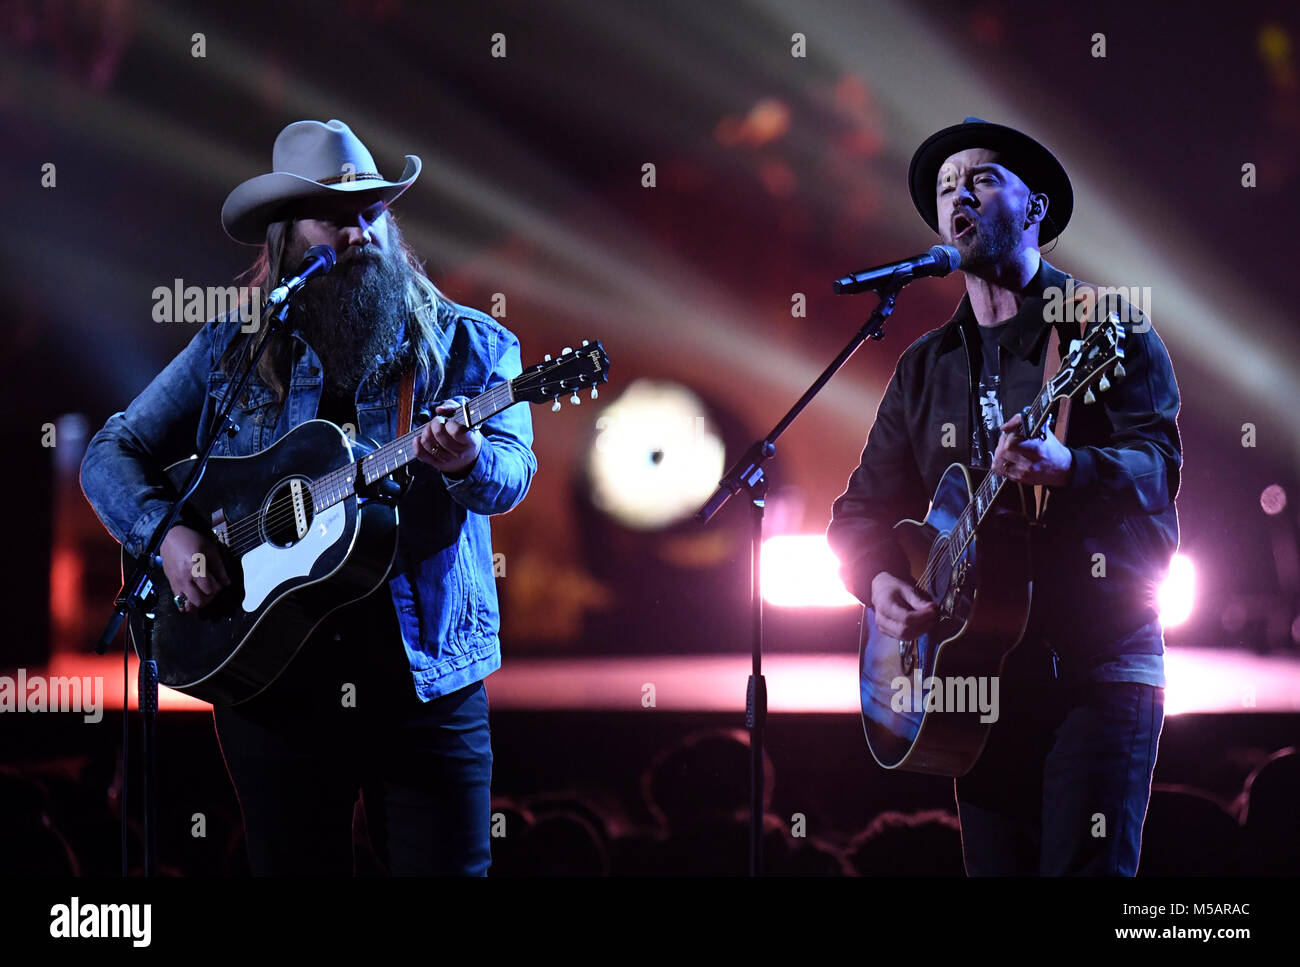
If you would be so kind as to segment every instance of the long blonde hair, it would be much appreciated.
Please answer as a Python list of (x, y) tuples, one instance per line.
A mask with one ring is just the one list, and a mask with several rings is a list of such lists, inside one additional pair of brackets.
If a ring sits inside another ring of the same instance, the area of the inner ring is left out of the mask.
[[(406, 296), (409, 323), (407, 330), (418, 371), (424, 376), (427, 397), (436, 399), (445, 379), (446, 361), (441, 350), (439, 310), (440, 303), (450, 301), (429, 278), (419, 257), (405, 240), (398, 228), (392, 212), (387, 211), (390, 244), (398, 245), (410, 270)], [(284, 256), (291, 234), (293, 219), (283, 219), (268, 223), (265, 242), (254, 261), (236, 280), (265, 293), (284, 276)], [(287, 395), (284, 372), (289, 362), (287, 355), (292, 338), (284, 331), (274, 334), (258, 365), (257, 377), (274, 391), (279, 402), (283, 403)], [(218, 365), (227, 371), (234, 361), (236, 341), (232, 341)], [(254, 355), (258, 339), (247, 339), (247, 352), (250, 358)]]

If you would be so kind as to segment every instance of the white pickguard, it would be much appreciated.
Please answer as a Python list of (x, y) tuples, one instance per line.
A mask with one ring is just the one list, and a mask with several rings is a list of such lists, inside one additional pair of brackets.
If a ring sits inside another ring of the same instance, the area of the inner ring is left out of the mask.
[(264, 542), (241, 558), (244, 576), (245, 594), (242, 606), (246, 612), (252, 613), (261, 606), (274, 589), (289, 579), (308, 576), (317, 559), (343, 536), (346, 528), (346, 512), (344, 504), (338, 503), (316, 516), (307, 535), (293, 546), (279, 547)]

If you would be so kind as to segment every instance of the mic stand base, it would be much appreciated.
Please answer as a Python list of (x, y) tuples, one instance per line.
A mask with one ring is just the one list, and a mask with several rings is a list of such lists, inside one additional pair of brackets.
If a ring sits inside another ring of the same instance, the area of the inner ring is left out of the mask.
[[(96, 645), (96, 653), (103, 654), (131, 612), (140, 613), (143, 626), (143, 646), (138, 673), (138, 710), (140, 714), (143, 763), (142, 790), (144, 797), (144, 876), (156, 874), (156, 748), (155, 735), (158, 701), (158, 669), (153, 655), (152, 604), (157, 591), (148, 573), (170, 528), (179, 520), (182, 505), (198, 487), (219, 432), (232, 434), (238, 430), (229, 415), (268, 346), (272, 334), (284, 327), (289, 304), (286, 300), (272, 312), (263, 311), (259, 317), (267, 323), (252, 356), (245, 354), (238, 378), (227, 391), (220, 412), (215, 418), (185, 486), (155, 529), (131, 576), (124, 575), (123, 586), (114, 603), (114, 610)], [(129, 696), (123, 695), (124, 724), (122, 757), (123, 793), (121, 816), (123, 852), (122, 863), (123, 876), (129, 875), (130, 865), (126, 850), (129, 815), (125, 804), (130, 775), (128, 748)], [(129, 662), (131, 636), (129, 628), (123, 637), (124, 663)]]

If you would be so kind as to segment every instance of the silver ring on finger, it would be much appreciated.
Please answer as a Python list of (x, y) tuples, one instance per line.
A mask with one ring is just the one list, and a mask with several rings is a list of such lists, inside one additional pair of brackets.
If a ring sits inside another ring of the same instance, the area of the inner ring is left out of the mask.
[(188, 600), (185, 594), (179, 593), (174, 596), (173, 602), (178, 611), (185, 611), (188, 604)]

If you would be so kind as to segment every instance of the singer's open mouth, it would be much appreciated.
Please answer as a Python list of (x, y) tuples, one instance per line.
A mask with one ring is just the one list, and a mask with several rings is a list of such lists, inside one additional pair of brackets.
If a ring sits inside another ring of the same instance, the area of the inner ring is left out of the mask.
[(958, 214), (954, 217), (953, 224), (953, 236), (954, 240), (961, 237), (974, 228), (975, 224), (973, 220), (965, 215)]

